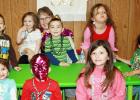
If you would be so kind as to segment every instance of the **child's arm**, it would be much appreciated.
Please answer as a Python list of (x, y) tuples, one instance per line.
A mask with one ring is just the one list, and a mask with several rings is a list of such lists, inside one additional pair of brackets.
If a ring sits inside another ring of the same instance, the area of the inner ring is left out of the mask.
[(10, 94), (10, 98), (12, 98), (9, 100), (17, 100), (17, 93), (16, 84), (14, 80), (12, 80), (11, 83), (11, 87), (12, 87), (10, 91), (9, 90)]
[(109, 100), (125, 100), (126, 94), (126, 83), (122, 74), (120, 74), (122, 73), (118, 71), (118, 70), (116, 70), (114, 80), (112, 87), (113, 91), (111, 92), (114, 92), (114, 97)]
[(55, 87), (56, 87), (54, 92), (53, 95), (54, 93), (54, 98), (51, 99), (55, 100), (62, 100), (62, 96), (60, 88), (58, 84), (58, 82)]
[(9, 50), (10, 48), (9, 53), (9, 57), (10, 63), (14, 69), (18, 71), (21, 70), (21, 66), (20, 68), (17, 64), (17, 60), (15, 52), (13, 48), (12, 42), (9, 36), (7, 34), (6, 36), (10, 42), (10, 46)]
[(25, 35), (27, 34), (22, 35), (24, 34), (21, 34), (26, 31), (26, 27), (24, 26), (22, 27), (18, 30), (17, 39), (16, 41), (18, 45), (20, 45), (26, 37)]
[(84, 82), (84, 78), (82, 77), (80, 77), (77, 82), (76, 89), (76, 99), (79, 100), (89, 100), (87, 93), (87, 88), (85, 86)]
[(41, 44), (41, 37), (42, 39), (40, 30), (36, 29), (36, 37), (39, 37), (37, 38), (36, 39), (35, 43), (36, 41), (36, 45), (35, 54), (38, 54), (40, 52)]
[(46, 51), (45, 56), (46, 54), (52, 64), (55, 65), (56, 65), (59, 66), (57, 65), (62, 66), (69, 66), (69, 64), (64, 62), (60, 62), (57, 58), (55, 58), (51, 52), (47, 52)]
[(41, 40), (36, 40), (36, 47), (35, 54), (38, 54), (40, 50), (41, 44)]
[(67, 50), (67, 53), (70, 58), (71, 58), (73, 64), (74, 63), (78, 61), (75, 54), (73, 49), (69, 50)]
[(84, 40), (81, 46), (82, 50), (84, 51), (85, 61), (86, 61), (88, 50), (88, 49), (90, 45), (90, 39), (91, 33), (89, 29), (89, 27), (87, 27), (84, 32)]
[(138, 70), (129, 71), (131, 72), (126, 72), (124, 75), (125, 77), (130, 76), (136, 75), (140, 74), (140, 69), (136, 69)]
[(26, 82), (28, 81), (26, 81), (23, 86), (21, 98), (21, 100), (30, 100), (31, 98), (31, 94), (29, 90), (29, 86), (32, 86)]
[(116, 59), (121, 61), (129, 65), (131, 65), (129, 60), (124, 59), (120, 57), (117, 55), (115, 55)]

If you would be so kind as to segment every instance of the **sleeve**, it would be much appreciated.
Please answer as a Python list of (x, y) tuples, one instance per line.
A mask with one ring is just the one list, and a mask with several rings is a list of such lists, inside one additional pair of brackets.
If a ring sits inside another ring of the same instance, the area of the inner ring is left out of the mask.
[(77, 82), (76, 91), (76, 99), (79, 100), (89, 100), (88, 97), (86, 89), (87, 91), (87, 89), (84, 84), (84, 78), (82, 77), (80, 77)]
[(78, 55), (76, 51), (74, 43), (72, 37), (68, 36), (67, 37), (69, 40), (72, 48), (73, 48), (76, 58), (78, 59)]
[(46, 52), (45, 54), (49, 59), (51, 63), (55, 65), (59, 65), (60, 61), (56, 58), (55, 58), (51, 52)]
[(9, 59), (10, 63), (12, 66), (13, 67), (17, 66), (17, 60), (15, 52), (13, 47), (12, 42), (9, 36), (8, 38), (10, 42), (10, 46), (9, 55)]
[(71, 50), (67, 50), (67, 53), (70, 58), (71, 58), (73, 64), (74, 63), (78, 61), (75, 54), (73, 49)]
[(9, 92), (10, 92), (10, 96), (11, 100), (17, 100), (17, 93), (16, 84), (14, 80), (12, 80), (11, 83), (12, 88), (11, 89)]
[(56, 83), (56, 87), (54, 93), (54, 98), (51, 100), (62, 100), (62, 96), (60, 88), (58, 84), (59, 83)]
[(118, 71), (116, 71), (115, 79), (113, 85), (115, 92), (114, 90), (115, 94), (115, 96), (110, 100), (125, 100), (126, 94), (126, 86), (124, 78), (120, 72)]
[(28, 89), (29, 87), (28, 82), (26, 81), (23, 86), (21, 98), (21, 100), (30, 100), (30, 93)]
[(111, 27), (109, 35), (108, 42), (109, 42), (111, 47), (113, 51), (118, 51), (118, 50), (115, 46), (115, 33), (113, 27)]
[(133, 55), (130, 59), (130, 63), (131, 65), (134, 64), (134, 60), (136, 56), (137, 52), (136, 54), (137, 50), (136, 50)]
[(88, 27), (87, 27), (84, 32), (84, 40), (81, 47), (83, 49), (88, 49), (90, 45), (90, 39), (91, 33)]

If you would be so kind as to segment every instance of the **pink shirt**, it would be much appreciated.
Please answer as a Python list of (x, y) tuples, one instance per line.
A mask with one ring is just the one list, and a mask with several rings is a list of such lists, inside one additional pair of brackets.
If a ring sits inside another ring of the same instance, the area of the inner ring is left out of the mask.
[[(84, 49), (88, 49), (90, 45), (90, 39), (91, 33), (89, 28), (87, 27), (84, 32), (84, 42), (82, 44), (81, 48)], [(115, 46), (115, 33), (113, 27), (111, 27), (109, 35), (108, 42), (109, 42), (111, 47), (113, 51), (118, 51), (118, 50)]]
[(102, 89), (101, 85), (105, 78), (105, 74), (102, 70), (101, 68), (95, 68), (94, 72), (91, 74), (89, 82), (91, 84), (92, 88), (89, 88), (85, 87), (84, 82), (84, 77), (80, 77), (77, 82), (76, 95), (77, 100), (125, 100), (126, 93), (125, 88), (125, 81), (122, 75), (119, 71), (117, 71), (116, 69), (115, 74), (116, 72), (115, 77), (112, 87), (110, 87), (103, 93), (102, 94)]

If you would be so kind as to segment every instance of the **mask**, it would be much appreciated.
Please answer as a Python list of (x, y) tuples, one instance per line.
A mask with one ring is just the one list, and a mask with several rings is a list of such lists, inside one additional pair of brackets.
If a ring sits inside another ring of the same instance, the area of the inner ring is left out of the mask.
[(44, 55), (43, 54), (39, 54), (37, 55), (36, 55), (32, 58), (31, 62), (32, 70), (35, 76), (36, 77), (40, 80), (46, 80), (48, 74), (49, 64), (50, 66), (48, 58)]

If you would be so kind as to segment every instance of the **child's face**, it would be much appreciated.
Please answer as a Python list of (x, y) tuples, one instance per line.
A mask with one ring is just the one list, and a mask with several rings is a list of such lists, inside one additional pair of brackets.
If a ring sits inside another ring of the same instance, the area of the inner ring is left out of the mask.
[(2, 32), (5, 28), (4, 22), (2, 18), (0, 16), (0, 32)]
[(61, 33), (63, 29), (62, 24), (60, 21), (52, 21), (49, 26), (49, 30), (53, 37), (57, 37), (60, 36)]
[(31, 16), (26, 16), (24, 19), (24, 25), (28, 31), (31, 31), (33, 28), (34, 24), (33, 17)]
[(40, 13), (39, 17), (40, 21), (40, 23), (41, 27), (45, 30), (48, 30), (48, 24), (52, 18), (52, 16), (50, 16), (46, 13)]
[(94, 15), (93, 16), (93, 20), (94, 18), (95, 22), (102, 23), (106, 22), (107, 18), (107, 14), (105, 9), (103, 8), (105, 7), (99, 7), (98, 9), (96, 8), (93, 13)]
[(41, 60), (44, 58), (38, 57), (36, 61), (36, 63), (35, 61), (32, 65), (32, 70), (34, 74), (37, 78), (41, 80), (45, 80), (46, 78), (46, 76), (48, 73), (49, 66), (47, 61)]
[(8, 70), (4, 65), (0, 64), (0, 80), (1, 80), (6, 78), (8, 74)]
[(104, 67), (104, 65), (105, 65), (107, 60), (109, 60), (108, 54), (106, 50), (103, 46), (100, 46), (96, 48), (91, 54), (91, 58), (94, 64), (98, 67)]

